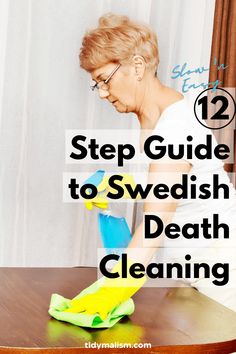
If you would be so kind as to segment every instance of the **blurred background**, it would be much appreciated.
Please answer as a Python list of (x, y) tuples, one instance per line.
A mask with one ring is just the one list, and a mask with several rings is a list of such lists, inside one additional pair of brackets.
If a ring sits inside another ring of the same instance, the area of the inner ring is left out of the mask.
[[(171, 71), (174, 66), (187, 62), (190, 67), (209, 67), (215, 4), (215, 0), (47, 0), (0, 0), (0, 266), (60, 266), (97, 265), (97, 247), (101, 247), (98, 232), (96, 211), (88, 212), (82, 204), (63, 203), (62, 177), (64, 172), (94, 171), (102, 166), (69, 165), (65, 163), (65, 129), (120, 129), (139, 128), (135, 116), (120, 115), (113, 108), (99, 98), (89, 87), (90, 79), (88, 74), (80, 69), (78, 55), (82, 37), (87, 29), (96, 27), (99, 16), (108, 12), (113, 12), (127, 15), (136, 20), (149, 23), (158, 35), (160, 58), (158, 76), (165, 84), (181, 90), (179, 81), (171, 79)], [(140, 210), (129, 203), (124, 210), (130, 227), (138, 222)], [(208, 73), (199, 77), (200, 81), (208, 82)]]

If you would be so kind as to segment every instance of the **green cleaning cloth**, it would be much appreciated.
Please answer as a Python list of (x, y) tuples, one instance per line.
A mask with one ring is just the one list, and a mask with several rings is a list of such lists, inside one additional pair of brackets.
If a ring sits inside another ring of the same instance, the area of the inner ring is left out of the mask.
[[(81, 313), (77, 313), (63, 312), (70, 307), (70, 301), (72, 300), (67, 299), (60, 295), (56, 294), (52, 294), (48, 313), (53, 317), (58, 320), (68, 322), (78, 326), (84, 327), (97, 328), (109, 328), (116, 324), (120, 319), (126, 315), (131, 315), (134, 311), (135, 306), (133, 301), (131, 298), (112, 309), (108, 316), (105, 320), (102, 320), (98, 314), (90, 315)], [(85, 289), (78, 295), (73, 299), (78, 299), (85, 295), (90, 294), (95, 292), (99, 289), (100, 279)]]

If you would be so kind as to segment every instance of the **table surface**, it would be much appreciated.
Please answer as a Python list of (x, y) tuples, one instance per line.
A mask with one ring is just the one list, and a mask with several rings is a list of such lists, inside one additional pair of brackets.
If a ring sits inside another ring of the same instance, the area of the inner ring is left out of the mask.
[(27, 353), (31, 352), (50, 353), (83, 353), (90, 352), (103, 354), (107, 352), (118, 353), (138, 352), (137, 348), (131, 350), (118, 348), (111, 350), (82, 349), (86, 343), (151, 343), (153, 349), (141, 350), (147, 353), (218, 353), (222, 354), (236, 351), (236, 313), (215, 302), (192, 288), (143, 288), (133, 297), (136, 307), (134, 314), (124, 318), (111, 329), (92, 329), (82, 328), (52, 319), (48, 314), (48, 307), (52, 293), (57, 293), (69, 298), (73, 297), (96, 280), (96, 268), (81, 267), (79, 268), (0, 268), (0, 329), (0, 353)]

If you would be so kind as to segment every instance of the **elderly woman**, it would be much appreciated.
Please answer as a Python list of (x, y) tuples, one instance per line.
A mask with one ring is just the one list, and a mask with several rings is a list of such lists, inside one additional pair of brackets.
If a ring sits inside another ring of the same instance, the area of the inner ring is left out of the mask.
[[(124, 16), (109, 14), (100, 18), (98, 28), (90, 31), (84, 36), (80, 56), (81, 67), (91, 74), (94, 84), (93, 89), (98, 91), (100, 98), (107, 100), (120, 113), (134, 112), (139, 120), (141, 131), (141, 147), (147, 136), (146, 130), (164, 137), (166, 142), (175, 145), (189, 143), (186, 136), (191, 136), (193, 145), (206, 142), (206, 134), (211, 135), (214, 147), (216, 143), (209, 129), (203, 128), (197, 121), (188, 107), (182, 94), (162, 84), (156, 75), (159, 59), (156, 35), (148, 26), (134, 22)], [(209, 160), (199, 160), (195, 157), (189, 158), (185, 156), (178, 161), (166, 157), (160, 161), (151, 162), (149, 166), (149, 180), (156, 183), (166, 183), (170, 185), (181, 182), (183, 174), (198, 176), (198, 182), (205, 182), (212, 186), (212, 175), (217, 174), (220, 183), (225, 183), (229, 188), (230, 198), (222, 204), (222, 200), (194, 199), (180, 200), (169, 197), (165, 202), (156, 200), (156, 202), (146, 200), (144, 204), (144, 212), (158, 215), (165, 224), (171, 221), (179, 225), (189, 222), (201, 224), (203, 217), (212, 218), (213, 213), (218, 213), (223, 221), (228, 223), (230, 229), (231, 247), (236, 242), (231, 240), (235, 234), (236, 227), (235, 216), (236, 207), (235, 198), (235, 191), (223, 169), (223, 164), (215, 157)], [(134, 279), (122, 280), (112, 288), (116, 280), (112, 279), (96, 293), (84, 297), (71, 307), (72, 312), (98, 313), (104, 318), (114, 307), (134, 294), (144, 284), (144, 279)], [(178, 260), (178, 247), (189, 249), (193, 245), (192, 261), (209, 262), (218, 260), (218, 252), (221, 247), (229, 247), (228, 240), (222, 239), (219, 247), (215, 251), (214, 244), (215, 240), (211, 238), (199, 243), (197, 247), (193, 240), (183, 240), (176, 239), (164, 241), (164, 246), (174, 249), (169, 255), (171, 259)], [(150, 262), (160, 244), (159, 238), (147, 240), (144, 245), (143, 228), (142, 222), (136, 230), (126, 251), (130, 264), (136, 261), (146, 265)], [(188, 279), (189, 284), (226, 306), (236, 310), (236, 293), (235, 288), (225, 290), (221, 287), (209, 286), (211, 280), (202, 278), (198, 279)], [(235, 263), (230, 268), (230, 277), (235, 276)], [(141, 248), (142, 252), (132, 252)], [(199, 244), (203, 247), (199, 252)], [(119, 263), (116, 270), (121, 268)]]

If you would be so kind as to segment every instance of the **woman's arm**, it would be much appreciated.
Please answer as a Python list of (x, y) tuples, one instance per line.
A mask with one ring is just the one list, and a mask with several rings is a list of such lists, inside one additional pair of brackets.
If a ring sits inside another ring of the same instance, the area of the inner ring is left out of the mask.
[[(161, 183), (167, 184), (170, 189), (173, 184), (182, 182), (182, 174), (188, 174), (191, 168), (191, 164), (184, 160), (181, 160), (177, 162), (170, 159), (166, 159), (158, 163), (152, 163), (149, 168), (148, 183), (155, 185)], [(139, 262), (146, 266), (152, 258), (160, 245), (163, 235), (156, 238), (149, 239), (145, 239), (144, 230), (144, 222), (142, 221), (135, 231), (131, 241), (126, 251), (128, 258), (136, 262)], [(178, 201), (170, 196), (164, 200), (158, 200), (153, 196), (144, 201), (144, 213), (154, 214), (161, 218), (165, 226), (170, 223), (177, 207)], [(156, 225), (152, 226), (156, 229)]]
[[(70, 308), (65, 311), (70, 312), (83, 312), (86, 314), (90, 314), (99, 313), (101, 318), (105, 319), (110, 312), (117, 306), (128, 299), (142, 287), (146, 280), (146, 277), (136, 279), (129, 275), (125, 278), (123, 278), (120, 271), (122, 267), (121, 261), (113, 268), (113, 272), (119, 273), (119, 277), (115, 279), (105, 279), (103, 285), (93, 294), (86, 295), (78, 300), (72, 300)], [(136, 230), (130, 243), (126, 250), (129, 266), (136, 262), (141, 263), (145, 266), (149, 263), (160, 244), (160, 238), (145, 241), (143, 231), (144, 225), (143, 221)], [(182, 174), (190, 171), (191, 166), (188, 162), (174, 163), (166, 159), (165, 163), (151, 164), (149, 170), (148, 183), (165, 183), (170, 187), (175, 183), (179, 183), (182, 178)], [(150, 198), (144, 202), (144, 212), (158, 215), (164, 223), (168, 223), (171, 219), (173, 214), (176, 209), (177, 203), (173, 198), (169, 197), (163, 202), (157, 202)]]

